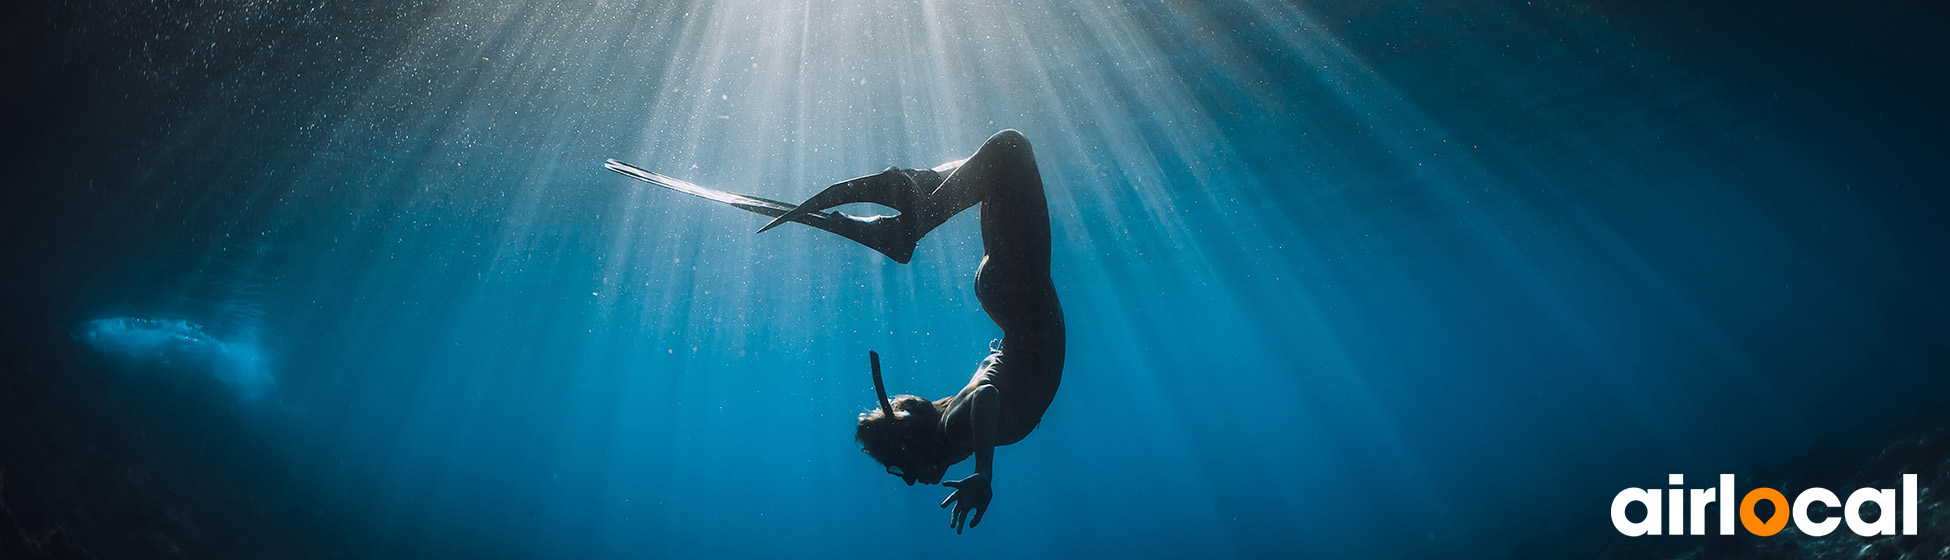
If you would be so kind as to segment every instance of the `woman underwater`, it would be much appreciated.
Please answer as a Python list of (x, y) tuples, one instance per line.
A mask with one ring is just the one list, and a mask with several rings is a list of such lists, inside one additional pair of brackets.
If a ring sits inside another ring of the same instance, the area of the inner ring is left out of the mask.
[[(770, 200), (712, 190), (611, 160), (606, 167), (637, 179), (774, 217), (760, 232), (792, 221), (839, 234), (876, 250), (901, 263), (907, 263), (919, 239), (954, 216), (980, 203), (984, 255), (976, 274), (975, 290), (982, 307), (1004, 334), (958, 394), (931, 401), (905, 393), (889, 399), (880, 376), (877, 353), (871, 356), (879, 407), (860, 416), (855, 436), (866, 452), (907, 483), (941, 484), (956, 490), (940, 505), (954, 505), (950, 526), (958, 531), (978, 525), (991, 502), (994, 447), (1022, 441), (1038, 424), (1058, 390), (1065, 354), (1065, 323), (1050, 274), (1051, 238), (1048, 209), (1038, 169), (1029, 142), (1014, 129), (995, 133), (969, 158), (928, 169), (892, 169), (832, 185), (797, 207)], [(827, 209), (861, 201), (897, 209), (899, 216), (858, 217)], [(976, 472), (961, 480), (941, 482), (947, 468), (973, 455)]]

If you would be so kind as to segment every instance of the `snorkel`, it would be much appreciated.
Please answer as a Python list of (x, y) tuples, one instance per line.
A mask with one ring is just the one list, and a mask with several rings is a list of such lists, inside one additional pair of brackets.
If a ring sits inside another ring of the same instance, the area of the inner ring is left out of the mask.
[(877, 352), (869, 350), (872, 377), (883, 414), (890, 420), (895, 417), (895, 413), (887, 394), (881, 372), (880, 361)]

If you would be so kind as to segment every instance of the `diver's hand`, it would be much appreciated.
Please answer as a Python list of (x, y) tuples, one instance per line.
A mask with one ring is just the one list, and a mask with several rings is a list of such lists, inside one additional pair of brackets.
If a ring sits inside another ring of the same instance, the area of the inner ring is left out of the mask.
[[(956, 529), (959, 535), (965, 527), (971, 528), (978, 525), (986, 511), (992, 498), (991, 481), (990, 475), (983, 473), (976, 473), (962, 480), (945, 482), (941, 485), (957, 489), (941, 503), (941, 507), (948, 507), (951, 502), (955, 505), (951, 519), (951, 527)], [(973, 511), (973, 518), (968, 517)]]

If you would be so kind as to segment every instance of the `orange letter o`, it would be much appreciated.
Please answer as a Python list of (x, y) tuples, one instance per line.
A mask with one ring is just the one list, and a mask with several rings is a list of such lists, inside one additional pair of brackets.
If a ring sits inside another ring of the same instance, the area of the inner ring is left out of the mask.
[[(1789, 519), (1789, 505), (1784, 495), (1780, 492), (1771, 488), (1761, 487), (1749, 492), (1741, 501), (1739, 514), (1742, 525), (1753, 534), (1764, 537), (1773, 535), (1784, 529)], [(1764, 523), (1759, 520), (1755, 512), (1755, 504), (1761, 500), (1773, 502), (1775, 510), (1769, 520)]]

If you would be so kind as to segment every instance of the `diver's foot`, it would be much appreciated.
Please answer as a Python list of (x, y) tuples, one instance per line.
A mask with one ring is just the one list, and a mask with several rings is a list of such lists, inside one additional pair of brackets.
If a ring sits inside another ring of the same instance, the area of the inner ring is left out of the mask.
[(908, 263), (918, 244), (919, 236), (913, 226), (912, 218), (905, 214), (894, 216), (879, 215), (866, 217), (861, 217), (838, 213), (840, 218), (850, 223), (858, 231), (845, 236), (879, 252), (902, 264)]

